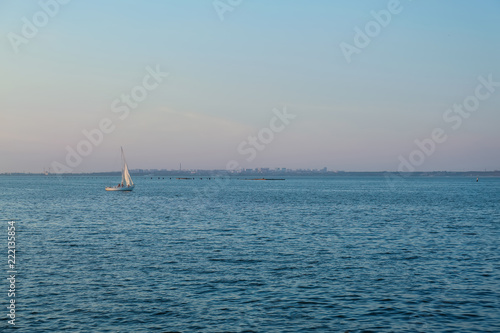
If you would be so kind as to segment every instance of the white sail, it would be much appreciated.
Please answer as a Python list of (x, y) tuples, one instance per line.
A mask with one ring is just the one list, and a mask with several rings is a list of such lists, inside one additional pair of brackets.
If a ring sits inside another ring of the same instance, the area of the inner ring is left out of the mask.
[(121, 148), (122, 160), (122, 177), (121, 182), (118, 186), (110, 187), (106, 187), (107, 192), (108, 191), (130, 191), (134, 188), (134, 184), (130, 175), (128, 167), (123, 150), (123, 148)]
[(126, 164), (125, 156), (122, 149), (123, 166), (122, 177), (122, 184), (123, 182), (128, 186), (133, 186), (134, 184), (131, 177), (129, 172), (127, 162)]

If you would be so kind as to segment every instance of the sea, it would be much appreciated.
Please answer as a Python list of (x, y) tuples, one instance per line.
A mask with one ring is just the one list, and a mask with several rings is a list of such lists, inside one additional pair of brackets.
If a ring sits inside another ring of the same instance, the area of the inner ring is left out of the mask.
[[(500, 178), (442, 177), (391, 177), (381, 176), (289, 177), (281, 181), (262, 181), (222, 177), (179, 179), (172, 177), (133, 177), (136, 184), (133, 192), (105, 192), (104, 187), (119, 183), (120, 176), (4, 176), (0, 177), (0, 236), (3, 256), (0, 289), (0, 332), (35, 332), (500, 332)], [(9, 225), (15, 227), (15, 264), (8, 267)], [(15, 297), (10, 291), (13, 274)], [(15, 320), (11, 318), (13, 299)]]

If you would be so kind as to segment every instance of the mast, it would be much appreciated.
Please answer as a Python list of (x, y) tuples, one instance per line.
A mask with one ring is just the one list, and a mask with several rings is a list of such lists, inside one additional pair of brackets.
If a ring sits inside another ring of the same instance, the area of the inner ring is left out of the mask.
[(126, 162), (125, 156), (123, 150), (122, 146), (121, 149), (123, 163), (122, 172), (122, 183), (125, 182), (127, 186), (132, 186), (134, 185), (128, 169), (128, 166)]
[(125, 169), (125, 159), (123, 149), (121, 146), (121, 150), (122, 166), (122, 178), (121, 183), (123, 186), (125, 179), (125, 173), (124, 175)]

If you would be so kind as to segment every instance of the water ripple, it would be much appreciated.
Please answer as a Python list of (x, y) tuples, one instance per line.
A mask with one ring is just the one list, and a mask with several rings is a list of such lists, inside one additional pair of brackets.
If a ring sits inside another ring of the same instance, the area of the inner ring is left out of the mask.
[[(133, 193), (106, 193), (102, 187), (113, 179), (104, 177), (72, 177), (70, 182), (51, 177), (18, 177), (0, 176), (0, 209), (4, 217), (18, 221), (18, 289), (17, 332), (65, 331), (84, 332), (347, 332), (500, 332), (500, 178), (485, 179), (479, 183), (460, 178), (413, 178), (390, 190), (383, 178), (354, 177), (290, 179), (284, 182), (246, 182), (233, 179), (221, 184), (214, 182), (136, 179), (137, 186)], [(0, 325), (7, 326), (5, 316)]]

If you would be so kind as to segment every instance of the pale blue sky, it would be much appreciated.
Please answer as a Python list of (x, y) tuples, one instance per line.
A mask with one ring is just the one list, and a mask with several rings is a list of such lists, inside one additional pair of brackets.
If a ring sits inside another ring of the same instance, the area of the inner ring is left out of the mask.
[[(417, 148), (413, 140), (429, 138), (434, 128), (443, 128), (448, 137), (416, 170), (500, 170), (500, 86), (455, 130), (442, 118), (445, 111), (474, 93), (479, 77), (492, 75), (494, 81), (500, 81), (499, 1), (400, 1), (401, 10), (348, 64), (339, 45), (343, 42), (354, 45), (354, 27), (364, 28), (373, 18), (369, 12), (387, 9), (388, 1), (285, 1), (243, 0), (220, 20), (212, 1), (73, 1), (60, 6), (56, 14), (15, 52), (8, 37), (10, 32), (22, 36), (23, 16), (33, 22), (33, 15), (42, 10), (38, 1), (8, 1), (0, 2), (1, 67), (0, 90), (0, 172), (39, 172), (56, 161), (64, 163), (67, 146), (75, 148), (84, 137), (82, 130), (96, 128), (103, 117), (111, 119), (116, 128), (72, 170), (76, 172), (119, 170), (119, 146), (124, 146), (131, 168), (177, 168), (180, 161), (187, 168), (224, 168), (229, 160), (235, 160), (243, 167), (328, 168), (332, 170), (397, 170), (400, 155), (406, 158)], [(111, 102), (141, 83), (148, 67), (158, 66), (170, 75), (123, 121), (111, 109)], [(269, 125), (274, 107), (298, 116), (250, 162), (238, 150), (239, 144)]]

